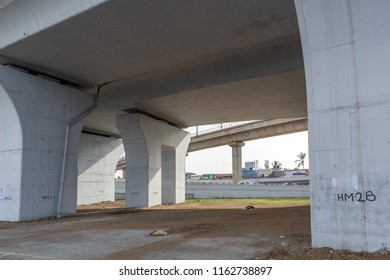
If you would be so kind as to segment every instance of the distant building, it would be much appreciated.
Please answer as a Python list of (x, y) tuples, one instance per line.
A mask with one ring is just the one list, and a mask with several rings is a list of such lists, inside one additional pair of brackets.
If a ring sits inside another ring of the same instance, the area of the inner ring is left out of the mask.
[(292, 170), (286, 170), (285, 173), (284, 177), (305, 177), (309, 176), (309, 170), (307, 169), (296, 169)]
[(233, 175), (230, 173), (226, 173), (222, 174), (214, 174), (214, 179), (217, 180), (231, 180), (233, 179)]

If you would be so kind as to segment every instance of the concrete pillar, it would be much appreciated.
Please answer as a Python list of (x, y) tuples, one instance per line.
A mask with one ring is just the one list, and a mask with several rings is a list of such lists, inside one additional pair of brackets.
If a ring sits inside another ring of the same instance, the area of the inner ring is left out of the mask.
[(349, 249), (355, 251), (375, 251), (381, 248), (390, 246), (390, 164), (390, 128), (388, 120), (390, 119), (390, 101), (389, 88), (390, 58), (388, 50), (390, 49), (390, 1), (349, 1), (345, 0), (331, 1), (313, 0), (309, 1), (295, 0), (304, 55), (308, 102), (311, 202), (312, 246), (317, 247), (327, 246), (337, 249)]
[(119, 159), (124, 150), (121, 140), (90, 134), (82, 133), (80, 140), (78, 162), (78, 180), (77, 205), (97, 203), (104, 201), (115, 201), (115, 170)]
[[(94, 96), (8, 67), (0, 66), (0, 220), (7, 221), (20, 221), (37, 219), (56, 215), (59, 202), (60, 185), (67, 124), (93, 105)], [(71, 127), (69, 134), (68, 149), (64, 180), (62, 213), (76, 212), (77, 177), (77, 153), (80, 133), (84, 122), (81, 121)]]
[(162, 122), (141, 114), (117, 115), (117, 126), (121, 134), (126, 154), (126, 207), (148, 207), (158, 205), (162, 203), (179, 203), (185, 201), (185, 159), (187, 150), (190, 140), (190, 134), (187, 132)]
[(122, 178), (125, 179), (126, 177), (126, 168), (123, 168), (121, 169), (122, 173)]
[(242, 181), (242, 147), (246, 144), (240, 141), (236, 141), (231, 143), (230, 142), (229, 146), (232, 147), (232, 164), (233, 182), (236, 183)]

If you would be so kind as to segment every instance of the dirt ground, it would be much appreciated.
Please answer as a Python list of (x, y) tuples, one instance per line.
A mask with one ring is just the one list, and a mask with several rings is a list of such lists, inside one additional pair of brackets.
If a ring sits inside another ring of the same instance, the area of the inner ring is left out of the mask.
[[(217, 237), (222, 236), (237, 237), (246, 235), (250, 232), (257, 233), (265, 238), (252, 245), (260, 248), (252, 259), (299, 260), (313, 259), (318, 260), (356, 260), (363, 259), (368, 260), (381, 259), (390, 260), (390, 251), (380, 251), (373, 253), (356, 253), (348, 251), (340, 251), (329, 248), (311, 248), (310, 219), (310, 206), (301, 201), (295, 201), (279, 203), (252, 203), (237, 201), (226, 201), (214, 202), (205, 202), (160, 206), (142, 210), (147, 217), (145, 220), (139, 220), (136, 226), (140, 228), (147, 227), (159, 220), (164, 227), (169, 229), (167, 234), (185, 233), (186, 239), (190, 239), (199, 236)], [(132, 211), (123, 208), (123, 202), (109, 202), (79, 207), (79, 212), (100, 211), (116, 214), (127, 213), (131, 215)], [(133, 250), (129, 252), (124, 251), (108, 256), (109, 259), (119, 259), (140, 258), (149, 251), (156, 251), (165, 249), (168, 245), (162, 243), (160, 248), (154, 244), (150, 248), (144, 247), (136, 255)], [(246, 210), (247, 205), (253, 206), (254, 209)]]
[[(310, 208), (308, 200), (295, 200), (280, 202), (251, 202), (239, 200), (222, 200), (210, 202), (206, 201), (161, 206), (144, 209), (125, 209), (122, 202), (109, 202), (80, 206), (76, 215), (37, 221), (17, 223), (0, 222), (0, 259), (114, 259), (118, 260), (135, 259), (269, 259), (281, 260), (296, 259), (302, 260), (313, 259), (327, 260), (332, 259), (346, 259), (350, 260), (363, 259), (390, 259), (390, 252), (384, 251), (373, 253), (357, 253), (333, 250), (329, 248), (311, 248), (310, 222)], [(148, 236), (154, 230), (166, 232), (166, 236)], [(245, 208), (250, 205), (254, 207), (250, 211)]]

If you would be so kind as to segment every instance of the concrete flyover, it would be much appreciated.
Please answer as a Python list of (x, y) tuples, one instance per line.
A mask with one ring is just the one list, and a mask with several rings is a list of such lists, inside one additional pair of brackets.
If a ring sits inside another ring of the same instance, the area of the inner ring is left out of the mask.
[(188, 152), (192, 152), (196, 151), (220, 146), (227, 145), (233, 142), (242, 142), (265, 138), (270, 137), (283, 135), (298, 132), (307, 131), (307, 118), (292, 118), (288, 119), (278, 119), (274, 120), (258, 121), (234, 127), (216, 131), (214, 132), (192, 137), (188, 148)]
[[(389, 97), (390, 33), (390, 1), (263, 0), (234, 1), (216, 0), (117, 1), (97, 0), (64, 1), (58, 0), (2, 0), (0, 7), (0, 220), (22, 221), (75, 212), (78, 199), (93, 199), (90, 181), (103, 181), (113, 168), (118, 138), (122, 138), (128, 158), (127, 171), (138, 176), (137, 180), (126, 180), (126, 207), (151, 206), (167, 201), (174, 203), (184, 200), (184, 160), (190, 136), (180, 129), (191, 126), (236, 121), (308, 117), (311, 192), (312, 242), (315, 247), (323, 246), (358, 251), (374, 251), (390, 244), (390, 206), (387, 202), (390, 196), (390, 144), (388, 140)], [(112, 184), (107, 181), (98, 188), (107, 197)]]

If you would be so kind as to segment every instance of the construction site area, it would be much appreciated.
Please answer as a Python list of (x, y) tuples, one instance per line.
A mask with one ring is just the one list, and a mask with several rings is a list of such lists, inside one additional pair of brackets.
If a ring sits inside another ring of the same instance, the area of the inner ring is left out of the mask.
[(260, 259), (269, 260), (298, 259), (302, 260), (317, 259), (321, 260), (344, 259), (353, 260), (390, 259), (390, 252), (385, 249), (372, 253), (360, 253), (336, 250), (329, 248), (311, 248), (310, 203), (308, 198), (292, 198), (286, 199), (278, 198), (276, 199), (226, 199), (190, 200), (185, 203), (173, 205), (165, 205), (141, 209), (124, 209), (124, 201), (108, 202), (79, 206), (78, 214), (36, 221), (13, 223), (0, 221), (0, 259), (47, 260), (55, 259), (66, 260), (97, 260), (101, 259), (128, 260), (199, 260), (204, 259), (225, 260), (234, 259), (241, 260)]

